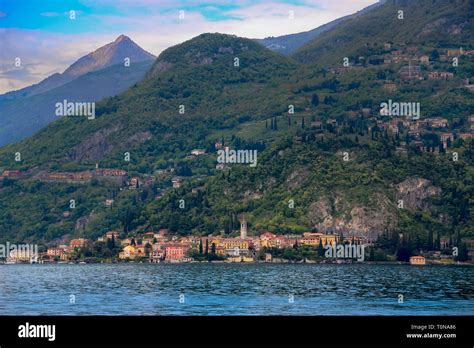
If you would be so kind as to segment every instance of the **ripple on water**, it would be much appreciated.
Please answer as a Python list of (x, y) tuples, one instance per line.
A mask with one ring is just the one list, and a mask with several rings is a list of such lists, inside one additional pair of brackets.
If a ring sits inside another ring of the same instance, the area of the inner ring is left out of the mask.
[[(0, 314), (7, 315), (238, 315), (474, 315), (474, 267), (438, 266), (415, 267), (400, 265), (369, 265), (207, 264), (92, 264), (85, 265), (0, 265)], [(398, 303), (399, 295), (403, 295), (404, 303)], [(70, 303), (71, 294), (75, 296), (75, 304)]]

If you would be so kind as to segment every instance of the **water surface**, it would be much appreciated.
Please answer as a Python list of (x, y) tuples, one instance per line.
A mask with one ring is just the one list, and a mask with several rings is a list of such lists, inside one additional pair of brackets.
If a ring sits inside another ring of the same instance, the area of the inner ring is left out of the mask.
[[(442, 266), (372, 265), (271, 264), (203, 264), (97, 264), (75, 265), (62, 264), (46, 265), (0, 265), (0, 315), (474, 315), (474, 267)], [(403, 295), (403, 303), (399, 303), (399, 295)]]

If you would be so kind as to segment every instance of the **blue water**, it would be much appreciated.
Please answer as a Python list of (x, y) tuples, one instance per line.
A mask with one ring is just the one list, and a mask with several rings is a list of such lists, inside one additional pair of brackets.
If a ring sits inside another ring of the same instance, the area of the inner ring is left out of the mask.
[[(474, 267), (442, 266), (372, 265), (264, 264), (205, 264), (98, 264), (76, 265), (0, 265), (0, 315), (474, 315)], [(403, 295), (403, 303), (399, 303), (399, 295)]]

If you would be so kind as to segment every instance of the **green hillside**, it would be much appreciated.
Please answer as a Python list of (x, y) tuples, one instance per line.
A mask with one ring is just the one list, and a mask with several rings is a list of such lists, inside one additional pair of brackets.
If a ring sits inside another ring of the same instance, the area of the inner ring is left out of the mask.
[[(372, 10), (364, 15), (345, 21), (332, 30), (323, 33), (296, 51), (293, 56), (301, 62), (325, 65), (329, 64), (333, 65), (342, 64), (343, 57), (350, 57), (356, 59), (359, 55), (380, 54), (384, 52), (384, 43), (389, 42), (408, 45), (422, 45), (426, 47), (441, 48), (463, 47), (467, 49), (473, 49), (474, 25), (472, 18), (474, 14), (474, 3), (469, 0), (454, 0), (450, 1), (438, 0), (389, 0), (382, 6)], [(399, 19), (400, 14), (401, 10), (403, 19)]]

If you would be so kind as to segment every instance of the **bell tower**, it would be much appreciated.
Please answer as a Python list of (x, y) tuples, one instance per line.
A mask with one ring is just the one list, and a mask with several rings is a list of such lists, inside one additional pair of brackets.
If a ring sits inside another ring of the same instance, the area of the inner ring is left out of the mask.
[(245, 216), (243, 215), (240, 222), (240, 239), (246, 239), (247, 237), (247, 223), (245, 219)]

